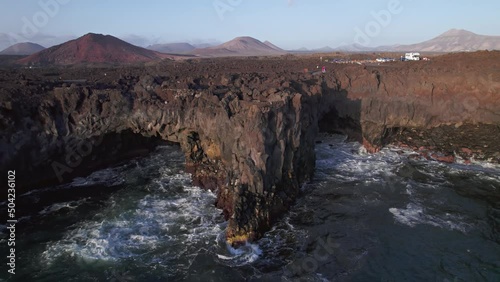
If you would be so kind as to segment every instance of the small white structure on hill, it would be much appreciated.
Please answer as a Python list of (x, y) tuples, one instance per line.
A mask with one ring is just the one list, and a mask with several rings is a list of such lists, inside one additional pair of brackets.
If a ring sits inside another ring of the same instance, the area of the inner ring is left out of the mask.
[(420, 53), (406, 53), (405, 56), (405, 60), (410, 61), (419, 61), (420, 59)]

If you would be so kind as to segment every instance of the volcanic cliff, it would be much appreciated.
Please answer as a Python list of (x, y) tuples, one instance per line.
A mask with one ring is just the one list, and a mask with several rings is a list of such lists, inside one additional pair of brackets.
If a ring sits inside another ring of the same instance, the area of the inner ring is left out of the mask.
[(344, 133), (361, 142), (373, 152), (390, 143), (405, 145), (428, 152), (425, 156), (431, 159), (476, 158), (500, 162), (500, 150), (500, 52), (481, 52), (472, 54), (456, 54), (439, 57), (429, 62), (398, 62), (385, 65), (327, 65), (327, 73), (303, 71), (317, 65), (317, 58), (304, 58), (289, 56), (262, 59), (220, 59), (190, 60), (183, 62), (163, 62), (151, 67), (48, 70), (30, 71), (26, 70), (0, 71), (1, 92), (0, 111), (0, 168), (19, 170), (19, 192), (27, 191), (38, 184), (70, 180), (70, 176), (103, 161), (105, 156), (122, 154), (117, 146), (131, 148), (148, 140), (165, 140), (179, 144), (186, 155), (186, 162), (196, 184), (218, 192), (217, 204), (229, 221), (226, 238), (232, 243), (259, 238), (279, 216), (289, 209), (299, 194), (301, 185), (312, 179), (315, 165), (314, 145), (319, 131)]

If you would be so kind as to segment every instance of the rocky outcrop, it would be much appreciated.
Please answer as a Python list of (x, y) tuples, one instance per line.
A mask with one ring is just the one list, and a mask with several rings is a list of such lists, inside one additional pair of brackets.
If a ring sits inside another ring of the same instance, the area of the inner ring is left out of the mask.
[[(1, 128), (0, 139), (0, 167), (29, 173), (34, 182), (64, 181), (77, 172), (101, 159), (103, 155), (118, 156), (135, 148), (147, 148), (163, 140), (179, 144), (186, 155), (186, 165), (197, 185), (217, 191), (217, 204), (229, 221), (226, 237), (231, 244), (259, 238), (279, 216), (289, 209), (298, 195), (300, 186), (312, 178), (315, 163), (314, 144), (319, 130), (345, 133), (362, 142), (373, 152), (392, 141), (417, 147), (409, 141), (417, 139), (438, 152), (444, 149), (473, 154), (476, 150), (458, 136), (488, 131), (486, 135), (471, 140), (485, 158), (498, 158), (498, 131), (500, 107), (498, 100), (498, 81), (496, 75), (482, 77), (477, 69), (463, 75), (460, 69), (440, 70), (440, 64), (430, 65), (420, 64), (387, 66), (339, 66), (325, 74), (304, 73), (300, 71), (313, 64), (312, 60), (286, 57), (281, 59), (251, 60), (242, 65), (239, 59), (230, 60), (172, 63), (151, 68), (95, 70), (80, 81), (83, 70), (68, 70), (63, 74), (45, 72), (35, 74), (22, 71), (3, 73), (1, 77), (15, 77), (19, 84), (8, 84), (6, 78), (0, 101)], [(205, 71), (215, 65), (221, 69), (214, 74)], [(29, 190), (28, 183), (20, 183), (19, 189)], [(499, 59), (498, 52), (487, 56)], [(433, 138), (426, 139), (429, 132)]]
[[(392, 67), (368, 66), (361, 72), (343, 70), (336, 75), (342, 88), (348, 92), (348, 100), (360, 99), (361, 103), (359, 110), (351, 114), (358, 115), (364, 144), (372, 152), (396, 140), (400, 143), (409, 145), (415, 149), (425, 147), (440, 151), (448, 155), (459, 154), (467, 158), (474, 157), (498, 162), (499, 148), (495, 143), (495, 136), (500, 136), (500, 78), (499, 65), (495, 62), (500, 56), (500, 52), (481, 52), (472, 54), (453, 54), (436, 58), (435, 62), (420, 62), (402, 67)], [(478, 154), (462, 154), (465, 146)]]
[[(2, 166), (30, 173), (33, 179), (47, 183), (51, 179), (68, 180), (72, 172), (86, 165), (82, 159), (98, 149), (118, 147), (125, 138), (108, 138), (108, 142), (102, 142), (102, 136), (118, 133), (122, 134), (131, 132), (147, 137), (156, 137), (179, 144), (186, 153), (187, 168), (193, 173), (196, 184), (206, 188), (218, 191), (217, 206), (221, 208), (229, 221), (228, 238), (232, 242), (256, 238), (271, 226), (273, 220), (289, 208), (299, 191), (299, 185), (310, 177), (314, 169), (314, 138), (317, 131), (317, 116), (313, 100), (301, 94), (291, 92), (285, 88), (272, 90), (256, 88), (244, 93), (234, 84), (251, 85), (258, 77), (251, 75), (240, 77), (238, 83), (233, 76), (216, 78), (222, 83), (204, 90), (205, 82), (203, 78), (198, 78), (193, 81), (163, 81), (148, 74), (123, 85), (124, 89), (106, 89), (100, 90), (84, 86), (56, 87), (32, 101), (20, 100), (5, 102), (1, 112), (4, 125), (2, 151)], [(108, 154), (119, 154), (110, 150)]]

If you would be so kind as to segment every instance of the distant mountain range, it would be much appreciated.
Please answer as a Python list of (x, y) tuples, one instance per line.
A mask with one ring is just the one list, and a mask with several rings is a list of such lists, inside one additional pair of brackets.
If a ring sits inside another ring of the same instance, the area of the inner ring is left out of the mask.
[(336, 48), (333, 48), (329, 46), (326, 46), (321, 48), (315, 49), (311, 49), (311, 50), (304, 47), (301, 48), (296, 50), (290, 50), (290, 52), (295, 53), (320, 53), (341, 52), (363, 52), (373, 50), (368, 47), (365, 47), (358, 44), (353, 44), (351, 45), (347, 45)]
[(131, 63), (157, 61), (166, 58), (175, 58), (174, 54), (185, 54), (182, 56), (216, 57), (239, 56), (273, 56), (286, 54), (290, 52), (311, 52), (325, 53), (337, 51), (350, 52), (365, 52), (372, 51), (403, 52), (407, 51), (426, 52), (450, 52), (488, 50), (500, 50), (500, 36), (488, 36), (478, 35), (468, 31), (453, 29), (433, 39), (418, 44), (386, 46), (372, 48), (354, 44), (337, 48), (326, 47), (310, 51), (303, 49), (295, 51), (286, 51), (268, 41), (263, 42), (251, 37), (238, 37), (221, 45), (200, 48), (188, 43), (175, 43), (151, 45), (146, 49), (131, 44), (112, 36), (90, 33), (77, 39), (46, 49), (39, 45), (31, 43), (17, 44), (6, 49), (0, 54), (25, 55), (33, 54), (19, 61), (19, 63), (26, 64), (34, 63), (67, 65), (85, 63)]
[(468, 51), (491, 50), (500, 50), (500, 36), (491, 36), (479, 35), (466, 30), (452, 29), (430, 40), (416, 44), (404, 45), (396, 45), (373, 47), (367, 47), (357, 44), (342, 46), (335, 49), (336, 51), (351, 52), (366, 52), (372, 51), (403, 52), (411, 51), (424, 52), (459, 52)]
[(70, 40), (76, 39), (76, 36), (70, 36), (66, 35), (62, 36), (53, 36), (41, 33), (38, 33), (31, 36), (23, 36), (22, 34), (10, 33), (4, 33), (0, 32), (0, 51), (18, 43), (29, 42), (38, 44), (45, 47), (50, 47), (61, 44)]
[(173, 53), (182, 54), (187, 53), (196, 49), (196, 47), (188, 43), (171, 43), (167, 44), (157, 44), (148, 46), (147, 49), (156, 51), (164, 53)]
[(318, 49), (310, 50), (303, 48), (294, 51), (299, 52), (319, 52), (323, 53), (336, 51), (343, 52), (368, 52), (372, 51), (403, 52), (409, 51), (428, 52), (456, 52), (467, 51), (490, 50), (500, 50), (500, 36), (491, 36), (479, 35), (466, 30), (452, 29), (430, 40), (420, 43), (408, 45), (394, 45), (374, 47), (368, 47), (358, 44), (344, 45), (336, 48), (326, 47)]
[(421, 52), (454, 52), (467, 51), (490, 50), (500, 50), (500, 36), (490, 36), (480, 35), (464, 30), (453, 29), (446, 32), (435, 38), (421, 43), (409, 45), (398, 45), (387, 48), (390, 51), (409, 51), (413, 50)]
[(45, 49), (46, 48), (42, 46), (34, 43), (26, 42), (24, 43), (19, 43), (11, 46), (7, 48), (0, 52), (0, 55), (31, 55), (36, 53)]
[[(467, 51), (490, 50), (500, 50), (500, 36), (490, 36), (480, 35), (464, 30), (452, 29), (430, 40), (421, 43), (408, 45), (397, 45), (373, 47), (368, 47), (358, 44), (347, 45), (334, 48), (327, 46), (317, 49), (310, 50), (303, 48), (298, 50), (288, 51), (291, 52), (325, 53), (332, 52), (365, 52), (376, 51), (399, 52), (413, 51), (422, 52), (456, 52)], [(282, 53), (286, 51), (267, 41), (263, 43), (251, 37), (239, 37), (229, 42), (215, 47), (211, 47), (214, 52), (218, 54), (241, 55), (253, 53), (249, 50), (253, 50), (255, 54), (273, 55), (273, 51), (263, 48), (261, 48), (263, 44), (278, 52)], [(207, 49), (205, 52), (210, 53)]]
[(147, 49), (153, 50), (159, 52), (171, 54), (179, 54), (203, 56), (208, 57), (231, 56), (258, 56), (277, 55), (286, 53), (286, 51), (268, 41), (263, 42), (251, 37), (238, 37), (228, 42), (214, 46), (208, 44), (194, 45), (187, 43), (180, 43), (158, 44), (148, 46)]

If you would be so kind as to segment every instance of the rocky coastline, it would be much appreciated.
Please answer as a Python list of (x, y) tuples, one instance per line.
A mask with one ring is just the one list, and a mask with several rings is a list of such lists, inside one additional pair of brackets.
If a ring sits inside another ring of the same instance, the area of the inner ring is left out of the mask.
[(300, 186), (313, 178), (315, 166), (314, 146), (319, 132), (342, 133), (363, 144), (369, 152), (376, 152), (386, 145), (395, 144), (412, 148), (428, 159), (448, 162), (478, 160), (500, 163), (500, 51), (443, 55), (429, 62), (398, 62), (381, 65), (350, 65), (328, 64), (326, 73), (307, 71), (318, 66), (317, 58), (286, 56), (271, 58), (245, 58), (187, 60), (183, 62), (168, 61), (140, 66), (98, 67), (77, 67), (0, 70), (0, 168), (20, 171), (19, 193), (52, 183), (63, 182), (101, 166), (144, 153), (161, 143), (178, 144), (186, 156), (186, 170), (192, 173), (195, 184), (217, 192), (217, 204), (228, 221), (227, 240), (231, 245), (260, 238), (282, 214), (289, 210), (300, 193)]

